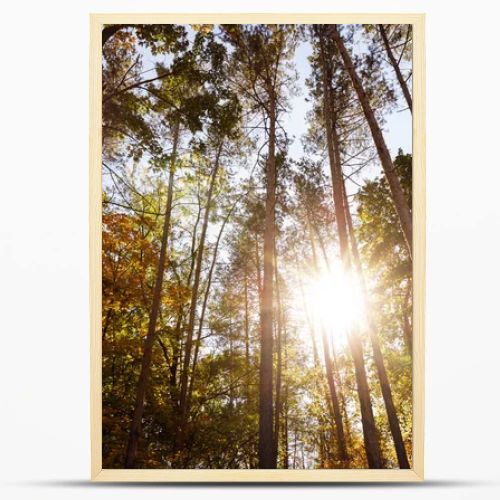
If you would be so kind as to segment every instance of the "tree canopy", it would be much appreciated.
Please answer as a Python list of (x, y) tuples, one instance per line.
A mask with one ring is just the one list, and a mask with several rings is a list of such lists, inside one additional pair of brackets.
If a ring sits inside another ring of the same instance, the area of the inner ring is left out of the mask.
[(402, 25), (109, 25), (103, 29), (102, 174), (102, 336), (103, 468), (409, 468), (412, 460), (412, 172), (411, 139), (390, 127), (395, 115), (411, 124), (411, 26)]

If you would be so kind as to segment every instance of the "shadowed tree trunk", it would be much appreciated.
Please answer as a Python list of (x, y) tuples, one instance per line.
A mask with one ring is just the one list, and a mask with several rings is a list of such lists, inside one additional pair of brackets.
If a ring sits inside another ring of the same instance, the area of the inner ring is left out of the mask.
[(411, 211), (401, 186), (400, 181), (395, 171), (391, 156), (386, 144), (380, 127), (378, 123), (360, 79), (355, 68), (351, 57), (344, 44), (336, 25), (331, 25), (330, 30), (337, 47), (344, 63), (344, 67), (349, 75), (359, 100), (372, 135), (390, 190), (394, 204), (396, 209), (411, 258), (412, 256), (412, 218)]
[(249, 307), (248, 284), (248, 264), (245, 260), (244, 273), (244, 305), (245, 309), (244, 316), (245, 345), (245, 351), (246, 391), (246, 399), (248, 405), (250, 401), (250, 385), (251, 381), (250, 376), (250, 336), (249, 313)]
[(324, 327), (322, 332), (323, 340), (323, 344), (324, 358), (328, 384), (332, 401), (333, 413), (334, 413), (336, 442), (338, 451), (338, 459), (346, 466), (349, 458), (347, 452), (346, 442), (342, 417), (333, 371), (333, 362), (330, 355), (330, 343), (328, 340)]
[(410, 355), (411, 357), (413, 354), (413, 342), (412, 327), (410, 323), (410, 319), (412, 308), (410, 301), (412, 293), (412, 281), (408, 279), (407, 289), (405, 295), (403, 309), (403, 329), (405, 342)]
[(338, 381), (339, 391), (339, 397), (341, 405), (343, 420), (344, 418), (345, 426), (346, 446), (348, 450), (353, 450), (353, 444), (351, 427), (348, 414), (345, 393), (345, 386), (342, 380), (340, 372), (339, 361), (336, 351), (335, 347), (336, 346), (332, 345), (332, 355), (334, 371), (334, 375)]
[(297, 443), (298, 445), (297, 438), (297, 430), (295, 427), (294, 432), (294, 442), (293, 453), (292, 468), (294, 469), (296, 468), (297, 454)]
[(411, 112), (412, 110), (412, 98), (407, 84), (401, 72), (400, 67), (393, 54), (387, 35), (385, 28), (383, 24), (379, 24), (378, 27), (382, 39), (390, 62), (395, 72), (403, 94)]
[(172, 405), (174, 412), (178, 412), (178, 394), (177, 377), (181, 347), (181, 332), (184, 315), (182, 304), (178, 310), (176, 324), (174, 330), (172, 353), (172, 360), (169, 371), (169, 389)]
[(283, 442), (282, 446), (283, 450), (283, 459), (282, 466), (284, 469), (288, 469), (288, 384), (286, 379), (287, 375), (288, 360), (287, 343), (287, 329), (285, 325), (283, 332), (283, 339), (284, 367), (284, 378), (283, 411)]
[(276, 393), (274, 425), (275, 451), (276, 461), (278, 465), (279, 459), (280, 429), (282, 408), (283, 404), (282, 399), (282, 346), (283, 324), (284, 317), (280, 291), (278, 265), (275, 245), (274, 253), (275, 275), (276, 297), (277, 307), (276, 350), (277, 357), (276, 378)]
[(259, 399), (259, 469), (276, 469), (276, 457), (274, 451), (273, 409), (273, 295), (274, 263), (275, 231), (276, 177), (275, 143), (276, 139), (276, 105), (274, 91), (269, 89), (269, 124), (268, 155), (266, 169), (266, 193), (265, 216), (264, 249), (264, 265), (261, 316), (260, 362)]
[[(324, 43), (323, 32), (319, 36), (323, 83), (323, 113), (326, 130), (327, 146), (331, 172), (333, 191), (333, 197), (342, 265), (345, 272), (350, 274), (350, 265), (348, 239), (343, 197), (343, 181), (337, 136), (335, 132), (334, 115), (331, 88), (331, 64), (327, 64)], [(360, 403), (365, 450), (369, 468), (378, 469), (383, 467), (378, 438), (367, 379), (365, 367), (362, 343), (357, 331), (352, 330), (348, 335), (348, 340), (354, 364), (358, 395)]]
[(346, 217), (347, 219), (351, 245), (352, 254), (355, 267), (361, 281), (362, 289), (368, 318), (369, 328), (374, 360), (379, 380), (393, 440), (400, 469), (409, 469), (410, 467), (402, 436), (399, 422), (393, 400), (392, 393), (378, 337), (373, 319), (369, 302), (367, 289), (356, 240), (344, 183), (343, 190)]
[[(176, 322), (174, 333), (174, 340), (172, 356), (172, 363), (170, 381), (170, 389), (174, 412), (179, 418), (179, 387), (177, 381), (179, 368), (182, 373), (182, 340), (183, 326), (185, 318), (185, 305), (181, 302)], [(196, 259), (196, 239), (198, 227), (201, 218), (202, 208), (200, 199), (199, 186), (198, 188), (198, 207), (196, 219), (193, 227), (190, 250), (190, 264), (188, 276), (186, 282), (187, 287), (190, 288)]]
[(128, 442), (125, 459), (125, 468), (134, 468), (144, 409), (145, 398), (148, 382), (157, 322), (159, 314), (165, 268), (167, 250), (169, 237), (173, 194), (173, 188), (175, 172), (175, 167), (179, 137), (180, 125), (178, 122), (174, 127), (172, 156), (171, 156), (168, 186), (168, 190), (160, 253), (153, 296), (153, 300), (149, 318), (147, 335), (144, 341), (140, 375), (137, 387), (134, 411), (131, 423)]
[(256, 268), (257, 286), (258, 297), (259, 309), (259, 314), (261, 314), (260, 312), (262, 304), (262, 277), (260, 257), (258, 240), (258, 236), (259, 235), (255, 234), (255, 264)]

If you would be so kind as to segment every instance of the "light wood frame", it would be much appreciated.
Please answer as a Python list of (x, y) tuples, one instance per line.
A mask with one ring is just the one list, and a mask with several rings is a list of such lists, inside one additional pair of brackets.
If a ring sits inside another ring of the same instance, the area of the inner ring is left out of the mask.
[[(425, 315), (425, 72), (425, 14), (360, 14), (287, 14), (283, 13), (253, 14), (234, 13), (230, 14), (109, 14), (90, 14), (90, 170), (89, 174), (90, 210), (90, 327), (91, 385), (91, 479), (95, 481), (121, 482), (125, 481), (164, 482), (307, 482), (417, 482), (424, 480), (424, 337)], [(211, 470), (191, 469), (102, 469), (102, 392), (101, 297), (102, 292), (101, 259), (102, 216), (101, 161), (101, 34), (103, 24), (179, 24), (224, 23), (245, 24), (265, 23), (317, 24), (413, 24), (413, 223), (414, 231), (413, 254), (413, 285), (414, 289), (413, 324), (413, 468), (409, 470), (388, 469), (384, 470), (362, 469), (336, 470), (264, 470), (260, 469), (248, 470), (224, 469)]]

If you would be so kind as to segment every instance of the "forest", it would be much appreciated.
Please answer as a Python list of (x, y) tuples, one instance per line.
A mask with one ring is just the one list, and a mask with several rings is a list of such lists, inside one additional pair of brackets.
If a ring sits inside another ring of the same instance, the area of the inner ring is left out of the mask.
[(412, 25), (304, 25), (232, 24), (224, 25), (105, 25), (102, 32), (102, 456), (104, 469), (367, 469), (407, 469), (412, 467)]

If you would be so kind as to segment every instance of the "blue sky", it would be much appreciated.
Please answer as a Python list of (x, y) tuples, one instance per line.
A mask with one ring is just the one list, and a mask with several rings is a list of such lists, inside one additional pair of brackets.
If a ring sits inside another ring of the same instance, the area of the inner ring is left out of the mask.
[[(312, 105), (306, 101), (308, 91), (304, 83), (310, 72), (310, 67), (308, 59), (312, 51), (311, 45), (306, 42), (301, 42), (296, 49), (293, 60), (299, 79), (297, 85), (300, 90), (300, 94), (290, 98), (290, 112), (280, 119), (289, 137), (294, 139), (289, 149), (290, 156), (297, 159), (303, 156), (301, 137), (307, 132), (307, 122), (306, 115)], [(394, 112), (384, 114), (386, 121), (383, 127), (384, 137), (392, 156), (395, 156), (401, 147), (405, 153), (412, 151), (412, 116), (401, 96)], [(369, 178), (381, 172), (378, 162), (371, 167), (362, 171), (357, 179)], [(139, 48), (144, 58), (144, 69), (154, 66), (155, 59), (147, 49)], [(355, 43), (354, 48), (355, 53), (359, 54), (366, 49), (366, 43), (362, 38), (358, 38)], [(387, 68), (387, 76), (394, 79), (396, 89), (398, 93), (398, 85), (391, 68)], [(194, 33), (190, 27), (186, 26), (189, 36), (193, 37)], [(170, 61), (169, 57), (163, 56), (162, 60), (168, 65)]]
[[(298, 85), (302, 90), (301, 94), (291, 99), (290, 107), (291, 111), (289, 115), (283, 119), (287, 133), (291, 136), (295, 136), (295, 140), (290, 149), (290, 154), (295, 157), (300, 157), (302, 153), (300, 138), (307, 130), (306, 114), (311, 108), (311, 104), (306, 102), (307, 90), (304, 83), (310, 72), (310, 66), (307, 59), (311, 52), (311, 46), (307, 43), (301, 43), (295, 52), (294, 61), (299, 77)], [(410, 112), (401, 98), (399, 99), (397, 109), (391, 113), (385, 116), (386, 120), (384, 127), (384, 136), (388, 147), (392, 156), (396, 155), (400, 147), (405, 153), (411, 152), (412, 146), (412, 117)]]

